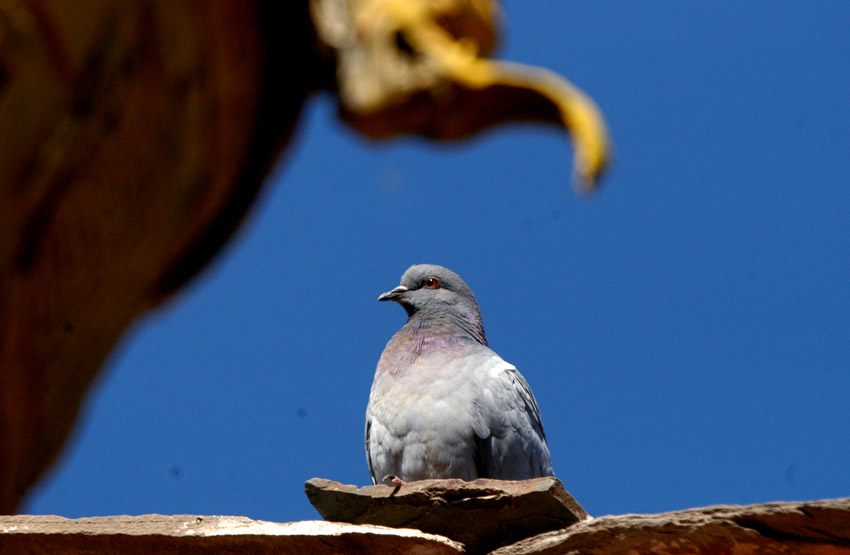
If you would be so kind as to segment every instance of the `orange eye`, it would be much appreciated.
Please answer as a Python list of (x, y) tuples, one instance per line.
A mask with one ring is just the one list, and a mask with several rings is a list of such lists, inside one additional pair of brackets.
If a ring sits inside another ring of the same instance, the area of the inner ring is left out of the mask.
[(440, 281), (435, 278), (428, 278), (425, 283), (425, 286), (430, 289), (436, 289), (440, 287)]

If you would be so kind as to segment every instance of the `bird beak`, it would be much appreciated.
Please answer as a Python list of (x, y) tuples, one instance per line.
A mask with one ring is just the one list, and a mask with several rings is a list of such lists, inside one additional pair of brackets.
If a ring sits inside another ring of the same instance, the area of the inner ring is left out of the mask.
[(409, 290), (406, 286), (400, 285), (399, 286), (390, 291), (384, 293), (379, 296), (377, 300), (379, 301), (398, 300), (403, 294)]

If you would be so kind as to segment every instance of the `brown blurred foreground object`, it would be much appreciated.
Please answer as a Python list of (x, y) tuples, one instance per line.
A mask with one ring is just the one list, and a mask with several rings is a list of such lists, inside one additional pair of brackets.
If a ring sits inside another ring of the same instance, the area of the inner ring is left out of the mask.
[[(387, 496), (391, 488), (373, 492), (372, 502), (381, 509), (370, 510), (368, 488), (355, 489), (352, 509), (375, 515), (382, 513), (387, 520), (408, 520), (407, 527), (315, 521), (279, 524), (229, 516), (153, 515), (71, 519), (55, 516), (0, 516), (0, 553), (87, 555), (94, 553), (144, 554), (151, 553), (209, 554), (214, 553), (291, 554), (371, 553), (392, 554), (486, 553), (483, 542), (462, 544), (457, 536), (449, 538), (425, 531), (432, 526), (465, 534), (463, 527), (482, 531), (487, 526), (476, 518), (479, 508), (486, 503), (499, 518), (499, 524), (515, 537), (518, 529), (529, 531), (544, 519), (542, 510), (534, 517), (514, 485), (501, 490), (492, 483), (489, 499), (468, 482), (455, 487), (447, 483), (429, 508), (421, 504), (425, 490), (393, 500)], [(850, 498), (821, 501), (774, 503), (746, 506), (717, 506), (651, 515), (627, 515), (590, 518), (514, 542), (509, 536), (485, 539), (502, 547), (491, 553), (498, 555), (586, 554), (603, 555), (654, 554), (748, 554), (773, 553), (829, 555), (850, 554)], [(415, 513), (429, 516), (421, 522), (408, 519)], [(558, 502), (557, 495), (547, 503), (550, 507)], [(338, 491), (351, 487), (336, 484)], [(537, 499), (546, 492), (537, 490)]]
[(578, 187), (589, 190), (608, 159), (607, 138), (601, 116), (591, 101), (567, 82), (546, 71), (481, 59), (494, 44), (496, 5), (489, 0), (216, 0), (10, 0), (0, 3), (0, 513), (14, 513), (24, 495), (53, 462), (69, 434), (86, 391), (109, 352), (130, 323), (182, 287), (222, 248), (253, 203), (264, 177), (288, 141), (305, 98), (318, 89), (339, 93), (342, 118), (368, 136), (380, 138), (409, 132), (441, 140), (459, 139), (505, 121), (529, 120), (565, 126), (574, 138)]
[(319, 37), (337, 51), (340, 100), (342, 118), (368, 136), (382, 138), (409, 132), (444, 141), (463, 138), (496, 124), (514, 121), (536, 121), (565, 127), (573, 136), (575, 184), (578, 190), (586, 192), (595, 188), (598, 177), (605, 169), (610, 157), (607, 133), (601, 113), (587, 96), (564, 79), (548, 70), (487, 59), (496, 42), (498, 6), (495, 0), (311, 0), (311, 7)]

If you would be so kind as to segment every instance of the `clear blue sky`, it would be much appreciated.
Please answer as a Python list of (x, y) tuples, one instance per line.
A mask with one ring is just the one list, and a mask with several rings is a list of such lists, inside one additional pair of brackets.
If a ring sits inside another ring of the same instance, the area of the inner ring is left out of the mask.
[(616, 144), (616, 163), (600, 194), (584, 201), (571, 191), (571, 146), (553, 129), (514, 125), (450, 147), (415, 139), (373, 144), (337, 122), (331, 98), (316, 98), (306, 107), (297, 137), (238, 237), (207, 272), (167, 306), (132, 327), (109, 362), (60, 464), (23, 510), (72, 516), (159, 513), (233, 514), (278, 521), (319, 518), (303, 493), (303, 481), (316, 476), (364, 486), (369, 480), (363, 446), (364, 413), (375, 365), (387, 340), (406, 320), (401, 307), (376, 301), (411, 263), (447, 265), (464, 277), (478, 297), (491, 346), (524, 373), (539, 401), (557, 475), (592, 515), (664, 511), (711, 504), (815, 499), (850, 495), (850, 37), (850, 4), (846, 0), (807, 2), (674, 1), (506, 1), (506, 37), (499, 54), (504, 58), (548, 67), (572, 79), (602, 106)]

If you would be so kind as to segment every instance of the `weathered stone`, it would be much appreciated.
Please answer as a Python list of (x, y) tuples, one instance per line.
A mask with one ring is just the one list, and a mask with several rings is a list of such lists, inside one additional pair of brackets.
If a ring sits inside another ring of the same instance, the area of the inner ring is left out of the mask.
[[(312, 553), (378, 553), (399, 554), (462, 553), (464, 546), (441, 536), (408, 529), (387, 528), (382, 526), (313, 521), (280, 524), (230, 516), (154, 515), (71, 519), (55, 516), (21, 516), (0, 516), (0, 553), (91, 555), (103, 553), (143, 554), (152, 553)], [(651, 515), (632, 514), (581, 520), (567, 528), (530, 537), (494, 551), (493, 555), (583, 554), (598, 555), (669, 554), (749, 554), (794, 553), (818, 555), (850, 555), (850, 498), (807, 502), (785, 502), (746, 506), (716, 506)], [(382, 504), (399, 494), (417, 506), (427, 498), (436, 505), (434, 512), (454, 506), (458, 527), (474, 529), (482, 517), (475, 507), (497, 497), (509, 513), (517, 496), (502, 494), (506, 490), (519, 491), (521, 482), (498, 488), (482, 484), (490, 480), (456, 484), (417, 483), (406, 494), (381, 485), (360, 490), (372, 490), (374, 496), (324, 480), (311, 480), (307, 489), (352, 490), (359, 500), (344, 496), (346, 508), (333, 509), (347, 511), (364, 503)], [(427, 495), (428, 488), (443, 492), (442, 496)], [(542, 485), (527, 481), (531, 489), (541, 490)], [(523, 521), (505, 524), (507, 528), (524, 525)], [(493, 496), (477, 495), (490, 487)], [(471, 546), (482, 552), (485, 548), (472, 542)], [(398, 512), (405, 513), (404, 502)]]
[(747, 506), (715, 506), (651, 515), (634, 514), (602, 517), (583, 521), (563, 530), (545, 533), (496, 550), (493, 555), (535, 555), (573, 553), (600, 555), (657, 554), (718, 554), (802, 553), (816, 555), (850, 554), (850, 498), (839, 499), (808, 502), (781, 502)]
[(118, 516), (72, 519), (55, 516), (0, 516), (0, 553), (67, 555), (118, 553), (127, 555), (156, 553), (189, 555), (199, 553), (303, 554), (350, 553), (415, 554), (455, 554), (464, 551), (460, 545), (446, 538), (413, 530), (401, 530), (375, 526), (306, 521), (284, 524), (252, 520), (244, 517), (175, 515)]
[(314, 478), (306, 483), (306, 493), (312, 504), (326, 520), (359, 524), (372, 524), (401, 528), (413, 528), (426, 532), (442, 535), (463, 543), (469, 553), (482, 553), (542, 532), (560, 529), (590, 517), (555, 478), (543, 478), (521, 481), (508, 481), (481, 479), (470, 482), (459, 480), (422, 480), (397, 488), (381, 485), (361, 487), (342, 484), (324, 479)]

